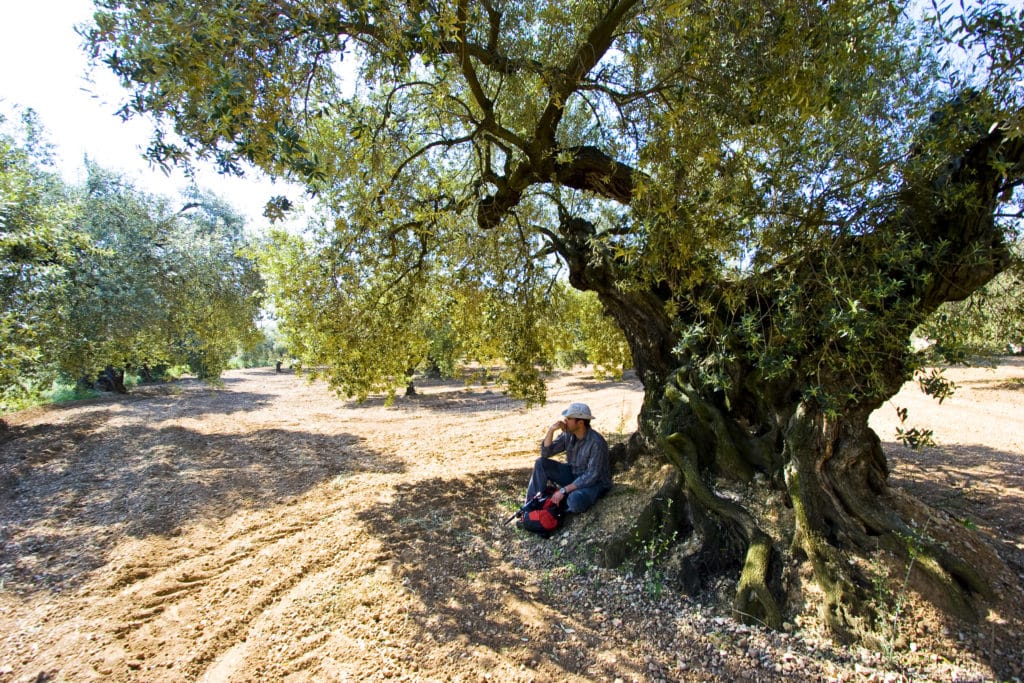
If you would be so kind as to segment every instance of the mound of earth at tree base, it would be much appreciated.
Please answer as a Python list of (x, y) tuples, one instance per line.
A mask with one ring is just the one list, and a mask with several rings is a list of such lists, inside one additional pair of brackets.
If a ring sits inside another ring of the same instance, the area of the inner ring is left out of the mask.
[[(802, 614), (789, 615), (781, 632), (741, 625), (730, 617), (731, 585), (723, 580), (690, 597), (680, 592), (669, 554), (652, 543), (619, 567), (607, 549), (630, 542), (630, 520), (674, 474), (655, 462), (617, 476), (617, 487), (593, 510), (547, 541), (517, 530), (506, 521), (519, 504), (543, 432), (567, 402), (585, 399), (597, 416), (594, 426), (616, 444), (628, 439), (642, 395), (636, 380), (595, 381), (584, 368), (552, 377), (548, 405), (528, 409), (491, 388), (436, 381), (418, 383), (416, 396), (356, 403), (339, 400), (319, 384), (270, 369), (229, 372), (217, 388), (191, 380), (63, 407), (33, 410), (6, 416), (10, 428), (0, 444), (0, 681), (6, 681), (481, 680), (535, 681), (654, 680), (1004, 680), (1023, 676), (1021, 603), (1012, 594), (979, 628), (947, 621), (903, 583), (906, 568), (879, 566), (878, 597), (891, 614), (892, 629), (875, 650), (837, 645), (819, 627), (810, 590)], [(959, 391), (941, 407), (909, 387), (893, 401), (908, 408), (913, 425), (934, 430), (938, 446), (914, 452), (894, 444), (896, 412), (884, 407), (871, 421), (886, 445), (894, 486), (926, 500), (954, 521), (973, 527), (1016, 573), (1016, 592), (1024, 578), (1024, 410), (1024, 362), (1007, 358), (996, 370), (952, 369)]]

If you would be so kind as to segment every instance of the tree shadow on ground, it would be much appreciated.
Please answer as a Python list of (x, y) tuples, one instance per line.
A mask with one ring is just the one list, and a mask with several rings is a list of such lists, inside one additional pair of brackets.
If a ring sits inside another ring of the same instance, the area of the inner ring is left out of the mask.
[(639, 384), (639, 379), (635, 371), (630, 370), (624, 373), (621, 379), (604, 378), (602, 379), (593, 378), (589, 379), (582, 378), (572, 382), (568, 383), (567, 387), (579, 389), (581, 391), (593, 391), (605, 389), (611, 389), (636, 390)]
[[(979, 534), (1010, 569), (1011, 595), (1019, 595), (1024, 584), (1018, 580), (1024, 577), (1024, 520), (1019, 512), (1024, 508), (1024, 472), (1019, 463), (1020, 455), (976, 445), (946, 445), (914, 450), (901, 444), (885, 443), (884, 448), (893, 465), (890, 484), (903, 490)], [(974, 651), (981, 661), (987, 661), (1008, 679), (1024, 665), (1018, 646), (996, 647), (998, 641), (1009, 637), (993, 625), (991, 635), (961, 644), (964, 648)], [(930, 520), (916, 520), (923, 533), (928, 533)], [(1018, 622), (1010, 625), (1018, 631), (1022, 624)], [(1016, 613), (1014, 606), (1006, 605), (1010, 613)], [(1005, 612), (997, 605), (997, 612)]]
[[(246, 392), (233, 391), (226, 387), (211, 386), (198, 381), (178, 381), (162, 385), (149, 385), (137, 391), (125, 395), (110, 393), (91, 398), (34, 407), (9, 416), (11, 423), (0, 439), (0, 444), (19, 438), (23, 439), (50, 429), (52, 423), (63, 420), (64, 415), (85, 410), (104, 414), (109, 416), (118, 411), (131, 410), (158, 421), (168, 420), (170, 416), (182, 413), (197, 420), (206, 415), (228, 415), (233, 413), (254, 411), (273, 402), (276, 397), (270, 393)], [(32, 418), (37, 422), (30, 427), (23, 427), (16, 423), (18, 419), (25, 420)]]
[(885, 443), (884, 448), (894, 465), (890, 482), (968, 526), (982, 528), (995, 544), (1000, 555), (1020, 573), (1024, 573), (1024, 550), (1017, 546), (1024, 546), (1024, 520), (1019, 512), (1024, 509), (1024, 472), (1019, 463), (1020, 455), (976, 445), (969, 446), (951, 445), (929, 447), (919, 451), (895, 443)]
[[(650, 653), (630, 652), (631, 643), (650, 635), (629, 631), (640, 626), (658, 603), (634, 597), (624, 598), (635, 612), (617, 619), (616, 606), (602, 603), (603, 582), (611, 570), (600, 572), (588, 562), (584, 548), (573, 548), (572, 524), (548, 540), (517, 529), (508, 521), (520, 504), (529, 469), (514, 469), (461, 476), (457, 479), (431, 479), (398, 487), (394, 500), (365, 510), (358, 517), (391, 553), (395, 574), (417, 597), (418, 611), (409, 615), (424, 633), (456, 633), (455, 642), (446, 645), (465, 658), (466, 653), (499, 655), (539, 680), (649, 680), (652, 675)], [(685, 637), (670, 628), (670, 636)]]
[(1001, 379), (991, 378), (993, 379), (975, 380), (961, 380), (958, 385), (968, 386), (979, 391), (1024, 391), (1024, 378)]
[[(86, 581), (88, 572), (105, 564), (113, 547), (125, 536), (143, 538), (151, 535), (174, 536), (190, 523), (224, 519), (241, 510), (265, 508), (286, 502), (324, 481), (342, 475), (361, 472), (401, 472), (402, 464), (365, 447), (360, 439), (346, 434), (325, 435), (301, 430), (263, 429), (241, 435), (203, 433), (178, 426), (156, 427), (144, 417), (112, 429), (102, 411), (56, 429), (43, 426), (28, 429), (6, 441), (0, 455), (0, 580), (7, 590), (23, 593), (41, 591), (66, 592)], [(200, 414), (216, 407), (201, 402), (188, 410)]]
[[(505, 412), (527, 408), (526, 401), (508, 396), (497, 385), (468, 384), (460, 379), (417, 378), (415, 382), (416, 393), (412, 395), (397, 394), (388, 405), (388, 398), (384, 396), (372, 396), (362, 401), (348, 400), (344, 404), (347, 410), (387, 408), (398, 411), (426, 411), (434, 413), (470, 413)], [(634, 372), (626, 372), (622, 380), (598, 379), (579, 379), (569, 382), (567, 386), (582, 393), (617, 388), (632, 391), (637, 389), (638, 381)], [(572, 373), (558, 371), (549, 374), (548, 379), (552, 380)]]

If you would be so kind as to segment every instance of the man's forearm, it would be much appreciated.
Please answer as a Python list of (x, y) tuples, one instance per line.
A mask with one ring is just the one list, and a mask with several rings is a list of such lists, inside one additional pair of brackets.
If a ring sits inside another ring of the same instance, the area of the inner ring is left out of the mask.
[(543, 447), (550, 448), (554, 440), (555, 433), (564, 429), (564, 425), (562, 422), (558, 422), (550, 426), (542, 442)]

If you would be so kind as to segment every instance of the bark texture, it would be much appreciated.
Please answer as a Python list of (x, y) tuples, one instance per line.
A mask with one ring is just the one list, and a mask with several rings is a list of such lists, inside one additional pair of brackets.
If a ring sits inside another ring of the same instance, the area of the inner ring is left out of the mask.
[[(997, 127), (978, 137), (936, 172), (913, 156), (889, 211), (871, 234), (841, 236), (761, 275), (738, 283), (702, 283), (702, 291), (674, 291), (662, 284), (644, 291), (618, 289), (617, 263), (593, 251), (593, 226), (583, 220), (563, 216), (556, 247), (569, 264), (572, 285), (597, 292), (605, 307), (626, 332), (646, 394), (639, 438), (633, 444), (664, 456), (682, 476), (675, 502), (684, 517), (677, 527), (687, 532), (678, 552), (683, 588), (697, 591), (706, 580), (725, 573), (735, 578), (735, 612), (743, 620), (779, 627), (794, 608), (786, 600), (801, 581), (797, 567), (805, 562), (823, 596), (819, 609), (839, 638), (870, 640), (878, 622), (869, 561), (880, 552), (911, 569), (915, 586), (942, 608), (963, 617), (982, 617), (994, 595), (989, 583), (972, 568), (979, 555), (992, 552), (970, 538), (971, 531), (944, 523), (932, 510), (890, 488), (888, 466), (878, 437), (868, 426), (869, 415), (911, 378), (914, 362), (907, 343), (914, 328), (944, 302), (965, 297), (1010, 265), (1010, 255), (993, 213), (1008, 178), (989, 163), (996, 154), (1021, 174), (1022, 140), (1005, 140)], [(824, 321), (836, 314), (834, 284), (820, 276), (842, 263), (851, 291), (875, 277), (895, 284), (885, 296), (863, 304), (856, 338), (845, 340), (828, 332)], [(753, 313), (780, 346), (788, 343), (783, 332), (797, 314), (807, 324), (790, 368), (770, 373), (733, 322)], [(728, 346), (724, 385), (709, 386), (699, 367), (723, 345)], [(716, 343), (679, 352), (677, 331), (699, 322)], [(700, 298), (740, 303), (707, 311), (690, 303)], [(797, 312), (782, 303), (795, 286), (802, 293)]]

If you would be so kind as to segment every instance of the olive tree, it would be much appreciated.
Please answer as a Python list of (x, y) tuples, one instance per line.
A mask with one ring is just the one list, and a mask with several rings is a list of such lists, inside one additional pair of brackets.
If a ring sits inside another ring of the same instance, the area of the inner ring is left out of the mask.
[[(487, 379), (492, 368), (498, 368), (497, 380), (511, 393), (532, 402), (544, 400), (543, 371), (580, 360), (595, 364), (595, 374), (621, 374), (631, 363), (625, 338), (603, 312), (594, 294), (570, 289), (556, 272), (541, 276), (529, 272), (536, 264), (528, 258), (526, 272), (514, 267), (520, 259), (509, 259), (507, 272), (494, 267), (503, 257), (497, 253), (457, 262), (424, 254), (421, 261), (358, 255), (354, 244), (339, 250), (334, 243), (338, 221), (314, 222), (302, 233), (272, 230), (259, 251), (271, 307), (291, 352), (312, 377), (323, 376), (337, 393), (362, 400), (377, 392), (393, 397), (399, 389), (413, 390), (412, 377), (419, 370), (451, 378), (469, 374)], [(489, 264), (485, 270), (473, 267), (481, 260)]]
[[(364, 267), (390, 273), (396, 314), (416, 305), (430, 272), (457, 273), (467, 263), (504, 299), (503, 322), (511, 361), (539, 342), (535, 284), (558, 262), (575, 288), (594, 292), (626, 338), (646, 395), (635, 445), (669, 459), (682, 475), (673, 510), (683, 511), (682, 573), (698, 583), (723, 571), (736, 578), (736, 612), (777, 627), (790, 609), (783, 588), (801, 582), (801, 564), (820, 590), (824, 612), (836, 633), (857, 635), (871, 628), (870, 589), (863, 559), (880, 548), (906, 560), (911, 538), (921, 582), (952, 611), (980, 615), (994, 595), (990, 577), (979, 575), (967, 531), (936, 522), (922, 535), (915, 524), (928, 510), (889, 486), (886, 456), (867, 420), (918, 368), (908, 340), (916, 326), (946, 301), (962, 299), (1011, 265), (1008, 236), (1020, 226), (1000, 218), (1000, 205), (1018, 203), (1022, 166), (1020, 13), (995, 4), (955, 21), (945, 15), (922, 27), (899, 2), (786, 0), (681, 3), (674, 0), (379, 2), (372, 0), (205, 0), (101, 0), (87, 36), (94, 57), (114, 71), (130, 91), (124, 115), (152, 115), (158, 123), (149, 156), (168, 165), (203, 157), (234, 173), (249, 164), (304, 183), (342, 215), (325, 238), (336, 256), (308, 266), (304, 286), (327, 339), (343, 324), (326, 303), (326, 289)], [(966, 74), (939, 48), (959, 43), (990, 70)]]
[(119, 175), (90, 164), (79, 202), (79, 230), (88, 238), (91, 249), (66, 267), (66, 286), (50, 300), (61, 322), (58, 334), (52, 335), (43, 350), (63, 372), (75, 377), (91, 376), (107, 367), (119, 378), (128, 366), (186, 365), (201, 378), (218, 377), (237, 348), (258, 342), (255, 321), (259, 311), (261, 282), (252, 259), (247, 254), (243, 219), (224, 202), (207, 193), (194, 192), (178, 201), (145, 193)]
[(11, 124), (0, 114), (0, 301), (0, 408), (16, 407), (53, 378), (54, 366), (41, 350), (60, 330), (59, 309), (52, 305), (55, 297), (67, 289), (67, 270), (91, 248), (89, 239), (76, 227), (77, 201), (52, 166), (37, 118), (31, 111), (25, 111), (21, 125)]
[(49, 386), (58, 375), (91, 381), (106, 368), (115, 388), (122, 390), (125, 366), (187, 365), (201, 377), (218, 377), (237, 348), (258, 342), (254, 323), (260, 307), (262, 283), (249, 253), (243, 218), (217, 196), (194, 189), (177, 200), (144, 193), (119, 175), (89, 163), (83, 186), (68, 185), (53, 167), (46, 135), (33, 112), (26, 109), (21, 126), (6, 125), (0, 117), (0, 295), (4, 300), (0, 318), (0, 400), (5, 408), (15, 407)]

